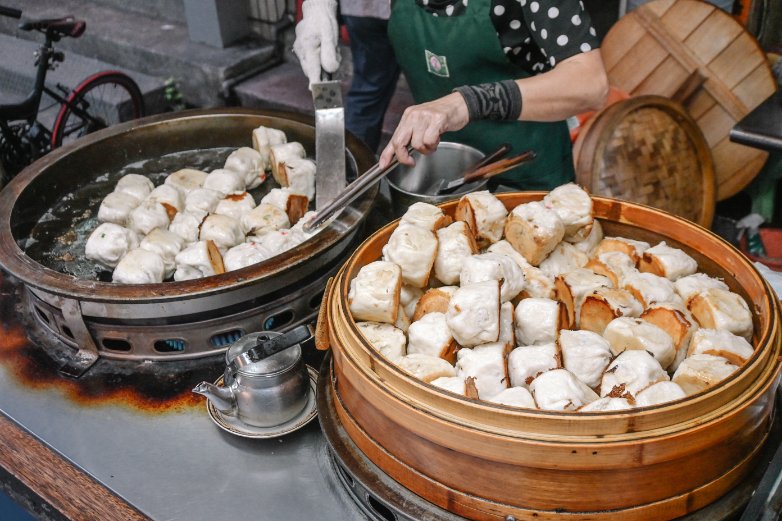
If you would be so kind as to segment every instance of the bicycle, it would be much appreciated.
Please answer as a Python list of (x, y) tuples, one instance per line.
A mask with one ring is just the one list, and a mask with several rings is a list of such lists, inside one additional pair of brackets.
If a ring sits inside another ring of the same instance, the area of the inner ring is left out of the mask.
[[(58, 83), (53, 90), (45, 84), (47, 73), (66, 59), (64, 53), (54, 49), (54, 44), (64, 37), (79, 38), (86, 29), (86, 22), (69, 17), (55, 19), (23, 20), (18, 27), (24, 31), (38, 31), (45, 35), (45, 41), (35, 54), (37, 71), (32, 92), (22, 102), (10, 104), (0, 104), (0, 175), (5, 169), (5, 177), (10, 179), (22, 169), (51, 150), (89, 133), (117, 123), (144, 116), (144, 102), (140, 89), (134, 80), (123, 72), (112, 70), (99, 72), (88, 77), (72, 89)], [(44, 93), (61, 106), (51, 130), (38, 120)], [(18, 19), (22, 18), (22, 10), (0, 6), (0, 15)], [(1, 186), (9, 179), (0, 179)], [(118, 112), (112, 109), (118, 105)]]

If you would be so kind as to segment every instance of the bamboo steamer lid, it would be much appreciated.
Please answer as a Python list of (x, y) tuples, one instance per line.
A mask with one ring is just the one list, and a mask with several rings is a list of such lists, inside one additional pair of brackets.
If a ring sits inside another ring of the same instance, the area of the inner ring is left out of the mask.
[[(387, 225), (365, 241), (328, 284), (318, 325), (322, 348), (331, 347), (333, 356), (328, 389), (342, 427), (367, 458), (402, 485), (427, 500), (458, 515), (474, 519), (500, 521), (510, 518), (571, 521), (673, 519), (693, 512), (722, 496), (745, 477), (757, 462), (758, 453), (768, 437), (780, 372), (780, 305), (771, 288), (745, 256), (717, 236), (692, 223), (656, 209), (607, 198), (593, 197), (595, 216), (599, 218), (607, 235), (620, 235), (650, 242), (663, 240), (695, 257), (702, 272), (722, 278), (753, 307), (755, 353), (740, 369), (715, 387), (677, 402), (630, 411), (573, 414), (506, 407), (457, 396), (411, 377), (377, 353), (365, 340), (350, 315), (347, 299), (350, 283), (361, 267), (379, 258), (398, 221)], [(499, 194), (508, 210), (521, 203), (543, 199), (543, 192)], [(440, 206), (452, 217), (455, 201)]]
[(655, 0), (640, 7), (619, 20), (606, 35), (601, 50), (610, 83), (632, 95), (656, 94), (680, 101), (699, 125), (712, 151), (716, 169), (717, 200), (722, 200), (737, 193), (755, 177), (765, 163), (768, 152), (729, 142), (729, 130), (741, 119), (774, 92), (776, 88), (772, 73), (764, 53), (754, 38), (733, 18), (709, 3), (692, 0)]
[(593, 193), (637, 202), (661, 209), (690, 220), (708, 228), (712, 221), (715, 205), (714, 168), (710, 150), (698, 126), (679, 104), (659, 96), (642, 96), (613, 104), (599, 112), (581, 131), (574, 147), (574, 157), (577, 182)]

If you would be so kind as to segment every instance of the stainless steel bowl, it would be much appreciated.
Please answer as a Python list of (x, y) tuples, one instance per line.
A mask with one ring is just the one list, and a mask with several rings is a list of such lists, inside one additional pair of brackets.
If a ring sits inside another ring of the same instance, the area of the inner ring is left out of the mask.
[(416, 165), (412, 167), (400, 165), (386, 177), (390, 191), (393, 209), (396, 214), (401, 215), (412, 204), (416, 202), (425, 202), (433, 204), (438, 204), (461, 196), (466, 193), (485, 189), (487, 181), (482, 181), (466, 184), (449, 194), (441, 195), (435, 195), (441, 180), (451, 181), (461, 176), (465, 170), (481, 159), (485, 155), (480, 151), (467, 145), (442, 141), (434, 153), (427, 155), (414, 152), (413, 156), (416, 161)]

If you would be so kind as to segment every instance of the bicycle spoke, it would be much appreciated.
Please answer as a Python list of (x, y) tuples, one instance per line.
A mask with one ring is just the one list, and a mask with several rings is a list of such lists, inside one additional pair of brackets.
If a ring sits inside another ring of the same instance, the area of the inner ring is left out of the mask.
[(116, 73), (96, 77), (94, 81), (86, 82), (78, 88), (78, 95), (70, 104), (62, 116), (56, 134), (57, 144), (65, 144), (91, 132), (140, 116), (143, 111), (143, 99), (138, 88), (132, 80), (126, 76)]

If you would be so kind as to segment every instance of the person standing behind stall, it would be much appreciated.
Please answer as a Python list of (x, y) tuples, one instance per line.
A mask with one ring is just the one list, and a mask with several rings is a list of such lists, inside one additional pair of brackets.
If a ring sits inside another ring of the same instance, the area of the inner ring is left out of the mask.
[(408, 144), (425, 153), (433, 151), (441, 139), (469, 144), (487, 153), (504, 142), (511, 143), (514, 153), (533, 149), (537, 154), (535, 161), (495, 178), (501, 183), (517, 189), (549, 189), (573, 179), (572, 150), (565, 118), (580, 112), (602, 108), (607, 94), (607, 78), (598, 47), (599, 43), (588, 14), (579, 0), (542, 1), (534, 0), (428, 0), (395, 0), (388, 32), (417, 104), (407, 109), (380, 159), (381, 165), (388, 164), (395, 154), (404, 165), (413, 163), (405, 148)]
[[(345, 100), (345, 118), (346, 128), (369, 146), (375, 152), (379, 147), (384, 116), (394, 92), (400, 72), (387, 32), (390, 9), (390, 0), (341, 0), (339, 8), (349, 35), (353, 68), (352, 82)], [(294, 49), (311, 84), (320, 81), (321, 68), (330, 73), (336, 72), (339, 66), (338, 39), (338, 28), (336, 20), (337, 3), (333, 0), (308, 0), (302, 5), (303, 17), (296, 29), (296, 38)]]
[(572, 151), (565, 118), (584, 111), (600, 109), (604, 104), (608, 89), (606, 74), (598, 48), (598, 40), (589, 16), (579, 0), (540, 1), (535, 0), (396, 0), (392, 3), (389, 34), (398, 61), (406, 77), (417, 105), (407, 108), (380, 160), (381, 167), (387, 165), (395, 154), (403, 164), (412, 165), (413, 161), (405, 149), (408, 144), (425, 154), (434, 151), (441, 139), (468, 144), (488, 153), (506, 142), (512, 144), (512, 154), (534, 149), (536, 160), (497, 177), (493, 180), (516, 189), (549, 189), (573, 179)]

